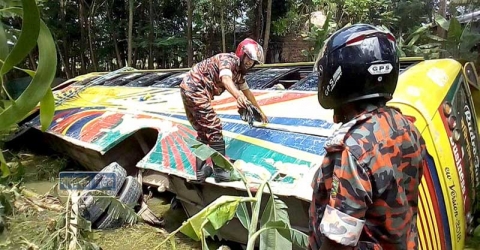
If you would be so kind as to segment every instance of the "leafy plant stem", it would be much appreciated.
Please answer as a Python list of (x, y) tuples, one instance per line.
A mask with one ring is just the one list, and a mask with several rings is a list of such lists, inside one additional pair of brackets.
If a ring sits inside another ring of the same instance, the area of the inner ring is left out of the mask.
[(69, 226), (70, 220), (70, 213), (71, 207), (70, 203), (71, 195), (70, 193), (67, 199), (66, 208), (67, 213), (66, 211), (65, 221), (66, 219), (65, 226), (65, 231), (66, 229), (65, 235), (65, 239), (66, 249), (68, 249), (68, 245), (69, 243), (68, 238), (69, 234), (69, 230), (70, 224)]
[(265, 180), (260, 186), (258, 190), (255, 199), (256, 197), (256, 201), (253, 201), (252, 204), (252, 208), (254, 207), (254, 209), (252, 209), (252, 216), (250, 227), (248, 230), (249, 232), (249, 241), (250, 239), (256, 230), (257, 228), (259, 216), (261, 203), (262, 198), (263, 190), (267, 182)]

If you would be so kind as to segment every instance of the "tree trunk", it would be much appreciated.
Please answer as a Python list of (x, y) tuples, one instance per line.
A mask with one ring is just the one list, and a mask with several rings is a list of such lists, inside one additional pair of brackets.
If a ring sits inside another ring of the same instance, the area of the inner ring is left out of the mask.
[(86, 72), (85, 52), (86, 51), (85, 46), (86, 42), (85, 38), (85, 34), (84, 27), (85, 29), (85, 24), (84, 11), (85, 13), (84, 6), (84, 0), (80, 0), (79, 3), (79, 20), (81, 37), (80, 40), (80, 49), (81, 69), (81, 74), (87, 73)]
[(153, 23), (154, 21), (153, 16), (154, 18), (153, 5), (153, 0), (149, 0), (149, 24), (150, 28), (149, 37), (149, 48), (148, 65), (148, 69), (153, 69), (154, 67), (153, 61), (154, 63), (153, 56), (153, 52), (154, 34)]
[(112, 24), (113, 26), (113, 30), (115, 30), (111, 33), (111, 37), (113, 41), (116, 57), (117, 62), (117, 66), (118, 68), (122, 68), (123, 66), (123, 60), (121, 55), (120, 50), (118, 46), (118, 36), (116, 27), (117, 27), (113, 21), (111, 13), (112, 9), (112, 6), (108, 6), (107, 12), (107, 16), (108, 22)]
[(225, 53), (226, 53), (226, 49), (225, 32), (224, 15), (224, 3), (221, 2), (221, 9), (220, 7), (221, 13), (221, 17), (220, 24), (221, 28), (222, 42), (222, 52)]
[(187, 63), (188, 64), (187, 67), (191, 67), (193, 64), (193, 43), (192, 30), (193, 14), (193, 10), (192, 1), (194, 0), (187, 0), (188, 17), (187, 18), (187, 52), (188, 56)]
[[(440, 0), (439, 3), (439, 11), (438, 13), (445, 18), (446, 18), (446, 0)], [(437, 35), (442, 38), (444, 38), (446, 37), (446, 33), (444, 29), (439, 25), (437, 27)]]
[[(63, 64), (65, 72), (65, 74), (67, 78), (68, 79), (72, 78), (72, 74), (70, 69), (69, 56), (67, 42), (68, 44), (68, 39), (67, 32), (64, 32), (64, 34), (62, 38), (61, 36), (62, 41), (63, 55)], [(61, 27), (63, 30), (67, 30), (66, 26), (65, 15), (66, 10), (65, 5), (66, 0), (60, 0), (60, 21)]]
[[(55, 42), (56, 47), (58, 51), (58, 55), (63, 66), (64, 66), (65, 70), (65, 72), (70, 72), (70, 69), (65, 67), (65, 65), (66, 65), (64, 56), (62, 54), (62, 49), (61, 51), (57, 42)], [(66, 74), (66, 78), (69, 79), (70, 79), (70, 75), (68, 74)], [(60, 73), (61, 71), (61, 66), (60, 68)]]
[(72, 76), (76, 76), (77, 74), (77, 70), (76, 66), (77, 60), (76, 62), (76, 58), (75, 56), (71, 58), (72, 60), (71, 68)]
[(129, 0), (129, 14), (128, 33), (128, 45), (127, 66), (130, 66), (131, 68), (132, 62), (132, 45), (133, 39), (132, 35), (133, 27), (133, 18), (134, 4), (134, 0)]
[(263, 17), (263, 2), (262, 0), (258, 0), (257, 14), (256, 21), (256, 29), (255, 40), (257, 40), (258, 41), (261, 37), (262, 32), (263, 28), (262, 15)]
[(270, 32), (271, 20), (271, 14), (272, 4), (272, 0), (268, 0), (267, 9), (266, 25), (265, 30), (264, 43), (263, 47), (264, 51), (265, 60), (266, 62), (268, 57), (267, 57), (269, 41)]
[(92, 36), (92, 32), (91, 31), (94, 25), (95, 5), (95, 1), (93, 1), (91, 5), (91, 8), (89, 16), (87, 19), (87, 27), (89, 43), (90, 53), (92, 62), (94, 69), (95, 72), (98, 72), (98, 63), (95, 54), (94, 49)]
[(137, 49), (132, 49), (132, 62), (131, 67), (135, 67), (136, 69), (137, 65), (137, 55), (138, 57)]
[(235, 50), (236, 44), (236, 12), (234, 12), (233, 19), (233, 47)]

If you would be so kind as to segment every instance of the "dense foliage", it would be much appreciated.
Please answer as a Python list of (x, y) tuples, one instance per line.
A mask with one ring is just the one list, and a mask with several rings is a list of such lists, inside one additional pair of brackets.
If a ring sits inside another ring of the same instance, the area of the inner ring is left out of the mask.
[[(289, 49), (287, 41), (298, 40), (308, 40), (300, 46), (307, 51), (301, 59), (306, 61), (311, 59), (320, 37), (324, 37), (323, 22), (328, 12), (330, 16), (327, 34), (350, 23), (363, 22), (386, 26), (398, 37), (404, 40), (423, 25), (434, 22), (435, 12), (453, 16), (474, 10), (476, 4), (471, 1), (457, 1), (387, 0), (249, 0), (245, 1), (233, 0), (151, 0), (145, 1), (119, 0), (60, 0), (58, 1), (38, 1), (42, 16), (54, 37), (58, 53), (57, 75), (69, 78), (92, 71), (111, 71), (127, 65), (141, 69), (184, 67), (221, 51), (232, 51), (240, 40), (248, 36), (257, 40), (262, 44), (268, 44), (267, 63), (286, 62), (287, 58), (283, 58), (281, 54)], [(20, 19), (12, 17), (2, 17), (9, 34), (16, 34), (21, 25)], [(27, 68), (34, 69), (38, 57), (37, 52), (32, 52), (24, 63)], [(421, 37), (414, 44), (428, 44), (427, 38)], [(129, 36), (129, 21), (130, 11), (132, 13), (131, 28), (133, 35)], [(407, 55), (415, 55), (414, 51), (406, 49)], [(433, 26), (428, 32), (437, 33)], [(131, 46), (131, 53), (128, 52), (129, 42)]]

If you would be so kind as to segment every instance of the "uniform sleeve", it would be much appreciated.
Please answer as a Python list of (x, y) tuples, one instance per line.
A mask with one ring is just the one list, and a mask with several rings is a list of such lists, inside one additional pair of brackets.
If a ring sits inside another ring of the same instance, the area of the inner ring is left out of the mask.
[[(218, 56), (218, 65), (219, 71), (221, 74), (222, 70), (224, 72), (230, 71), (230, 73), (234, 70), (237, 64), (237, 62), (233, 57), (226, 55), (221, 54), (221, 55)], [(225, 71), (226, 70), (228, 71)]]
[(367, 173), (358, 163), (348, 150), (344, 150), (339, 156), (335, 165), (333, 173), (332, 184), (329, 200), (320, 224), (320, 230), (323, 235), (331, 240), (343, 245), (350, 246), (356, 246), (362, 232), (365, 221), (365, 214), (368, 206), (371, 202), (372, 192), (372, 186)]
[[(237, 66), (237, 61), (233, 58), (229, 56), (225, 55), (219, 55), (218, 61), (219, 65), (218, 64), (219, 72), (219, 79), (223, 76), (229, 76), (233, 78), (233, 71)], [(242, 76), (239, 80), (235, 82), (235, 83), (239, 90), (244, 90), (249, 89), (249, 87), (244, 77)]]

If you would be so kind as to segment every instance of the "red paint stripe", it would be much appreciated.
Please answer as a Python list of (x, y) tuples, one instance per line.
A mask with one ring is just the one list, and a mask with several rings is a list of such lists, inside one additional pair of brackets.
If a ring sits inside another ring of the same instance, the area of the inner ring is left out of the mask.
[[(179, 144), (183, 152), (184, 152), (188, 159), (191, 165), (193, 170), (196, 170), (196, 159), (195, 154), (194, 156), (192, 152), (191, 154), (191, 149), (187, 146), (185, 142), (182, 140)], [(185, 137), (189, 137), (186, 133), (180, 130), (179, 129), (178, 133), (180, 136)]]
[[(236, 100), (233, 96), (231, 97), (230, 97), (218, 100), (214, 100), (212, 101), (212, 105), (220, 105), (230, 103), (235, 103), (236, 106)], [(263, 92), (252, 92), (254, 96), (261, 96), (269, 93)]]
[(75, 112), (70, 109), (67, 110), (59, 112), (53, 117), (53, 121), (58, 120), (56, 119), (62, 118), (68, 115), (72, 115), (73, 114), (77, 112)]
[[(164, 168), (171, 168), (170, 163), (170, 162), (168, 147), (167, 143), (164, 137), (161, 141), (161, 143), (162, 159)], [(161, 136), (161, 135), (162, 134), (158, 135)]]
[(317, 94), (303, 93), (287, 93), (280, 96), (276, 96), (266, 99), (259, 100), (258, 103), (260, 106), (265, 105), (275, 104), (277, 103), (284, 102), (297, 99), (301, 99), (302, 98), (316, 95)]
[(135, 118), (140, 119), (151, 119), (152, 117), (151, 115), (141, 114), (137, 114), (135, 117)]
[[(316, 94), (304, 93), (286, 93), (281, 95), (263, 99), (257, 101), (259, 105), (259, 106), (270, 105), (284, 102), (302, 98), (309, 97), (314, 95)], [(238, 109), (236, 104), (232, 105), (216, 109), (216, 110), (220, 111), (233, 110)]]
[[(449, 226), (447, 225), (443, 225), (438, 201), (438, 197), (435, 193), (435, 191), (431, 174), (428, 167), (424, 169), (424, 177), (425, 178), (430, 193), (427, 195), (430, 195), (432, 202), (434, 212), (436, 216), (437, 228), (439, 231), (439, 236), (445, 235), (444, 233), (445, 227)], [(441, 243), (442, 249), (446, 249), (446, 242), (441, 240)]]
[(194, 130), (182, 125), (178, 125), (179, 130), (183, 130), (181, 131), (185, 132), (190, 135), (194, 136), (196, 139), (197, 135), (197, 132)]
[(173, 136), (167, 136), (165, 139), (167, 140), (167, 144), (171, 151), (174, 157), (175, 163), (175, 168), (177, 171), (184, 172), (184, 167), (182, 159), (180, 154), (175, 143), (175, 140), (171, 137)]
[(122, 119), (123, 115), (124, 114), (120, 114), (116, 113), (106, 117), (99, 117), (90, 122), (83, 127), (81, 131), (81, 135), (80, 139), (83, 141), (90, 142), (94, 140), (101, 133), (100, 131), (101, 129), (110, 128), (115, 124), (116, 124)]
[(62, 133), (63, 131), (64, 130), (74, 122), (84, 117), (91, 115), (104, 113), (104, 111), (100, 111), (95, 110), (91, 111), (85, 111), (77, 113), (74, 114), (66, 118), (58, 123), (53, 127), (50, 130), (58, 133)]

